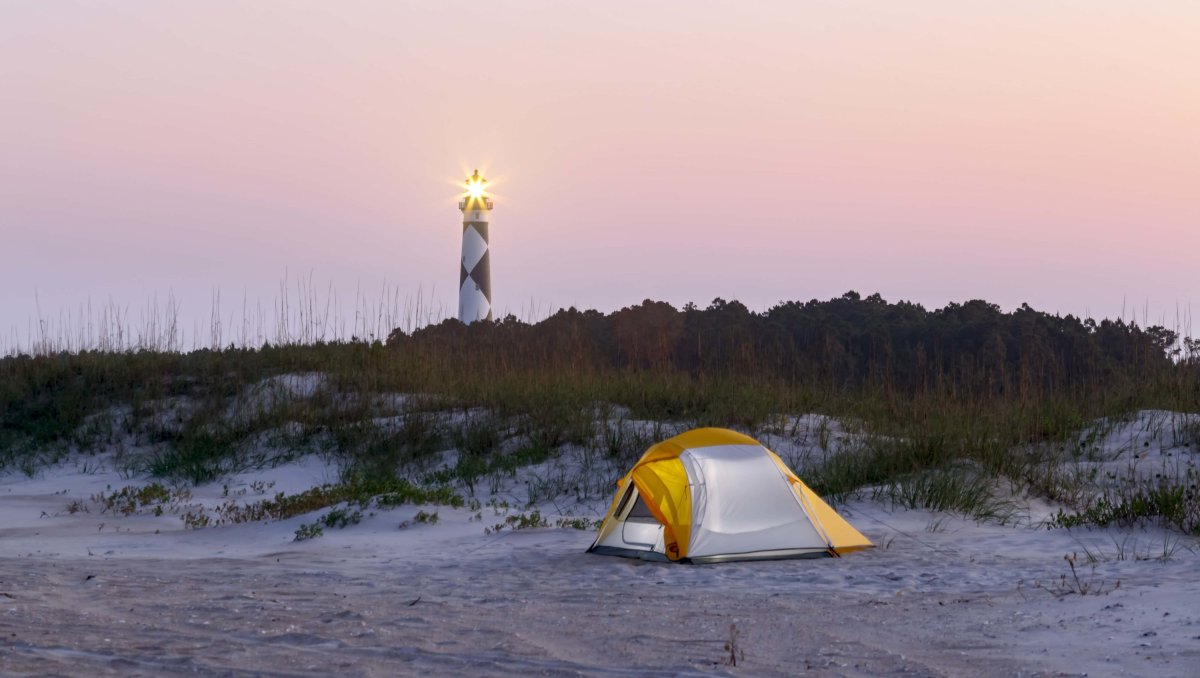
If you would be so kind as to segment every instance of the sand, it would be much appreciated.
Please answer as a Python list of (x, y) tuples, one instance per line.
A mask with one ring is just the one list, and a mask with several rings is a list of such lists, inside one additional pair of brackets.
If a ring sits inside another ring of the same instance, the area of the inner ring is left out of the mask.
[[(132, 675), (201, 674), (313, 675), (796, 675), (1119, 675), (1200, 676), (1200, 543), (1160, 528), (1046, 530), (1034, 519), (1054, 507), (1032, 506), (1029, 520), (1011, 525), (982, 524), (932, 512), (897, 509), (859, 499), (841, 511), (879, 547), (842, 558), (691, 566), (590, 555), (591, 530), (548, 528), (484, 533), (503, 518), (485, 507), (481, 523), (466, 509), (406, 506), (369, 515), (360, 523), (309, 541), (293, 541), (295, 529), (316, 516), (186, 531), (177, 515), (68, 514), (66, 504), (105, 489), (144, 483), (94, 464), (67, 463), (32, 478), (11, 474), (0, 479), (0, 674)], [(194, 501), (213, 505), (229, 483), (234, 494), (258, 479), (290, 492), (327, 481), (336, 473), (311, 457), (286, 466), (249, 473), (197, 490)], [(1074, 552), (1086, 596), (1061, 581)], [(575, 514), (600, 514), (603, 500), (573, 506)], [(438, 511), (438, 524), (413, 523), (418, 510)], [(736, 628), (736, 666), (729, 664), (731, 626)], [(1113, 442), (1111, 453), (1135, 446)]]

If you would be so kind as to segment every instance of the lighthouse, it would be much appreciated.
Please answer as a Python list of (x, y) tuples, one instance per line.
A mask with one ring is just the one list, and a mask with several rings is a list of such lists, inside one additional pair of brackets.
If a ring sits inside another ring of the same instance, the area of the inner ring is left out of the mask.
[(487, 181), (476, 170), (466, 181), (466, 193), (458, 205), (463, 215), (463, 231), (459, 299), (459, 320), (467, 324), (479, 320), (493, 320), (490, 266), (488, 221), (493, 204), (485, 191)]

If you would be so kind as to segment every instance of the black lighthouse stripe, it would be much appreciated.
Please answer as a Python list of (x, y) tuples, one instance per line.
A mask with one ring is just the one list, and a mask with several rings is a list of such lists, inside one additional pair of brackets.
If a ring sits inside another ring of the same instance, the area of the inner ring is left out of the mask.
[[(486, 251), (475, 267), (470, 271), (469, 276), (488, 301), (490, 306), (491, 300), (490, 252)], [(462, 283), (460, 280), (460, 287)]]

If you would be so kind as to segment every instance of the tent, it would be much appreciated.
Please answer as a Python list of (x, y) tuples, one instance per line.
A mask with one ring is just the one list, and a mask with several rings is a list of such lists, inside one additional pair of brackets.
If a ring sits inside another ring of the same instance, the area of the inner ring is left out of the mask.
[(799, 479), (778, 456), (752, 438), (720, 427), (691, 430), (652, 446), (620, 481), (609, 511), (589, 552), (655, 560), (695, 562), (835, 556), (874, 546)]

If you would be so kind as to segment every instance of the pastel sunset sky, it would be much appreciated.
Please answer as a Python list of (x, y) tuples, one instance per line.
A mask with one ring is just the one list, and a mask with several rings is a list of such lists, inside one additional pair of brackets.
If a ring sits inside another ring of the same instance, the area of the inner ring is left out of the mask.
[(1010, 310), (1024, 301), (1049, 312), (1131, 317), (1174, 325), (1200, 295), (1200, 3), (1106, 1), (751, 2), (371, 1), (76, 1), (0, 3), (0, 335), (23, 341), (33, 317), (110, 301), (133, 310), (173, 293), (186, 325), (208, 322), (212, 296), (221, 293), (223, 313), (240, 316), (243, 297), (272, 306), (282, 280), (305, 276), (352, 307), (356, 288), (375, 296), (382, 287), (455, 311), (461, 226), (456, 186), (476, 165), (492, 182), (496, 202), (491, 231), (495, 308), (521, 315), (572, 305), (609, 311), (649, 298), (704, 305), (719, 295), (760, 311), (781, 300), (829, 298), (851, 289), (934, 306), (981, 297)]

